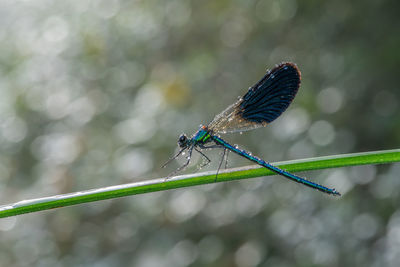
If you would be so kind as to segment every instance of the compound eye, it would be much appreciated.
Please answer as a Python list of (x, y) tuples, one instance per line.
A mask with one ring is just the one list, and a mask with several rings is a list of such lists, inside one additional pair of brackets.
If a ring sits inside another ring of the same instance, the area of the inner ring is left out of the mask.
[(179, 142), (182, 143), (184, 143), (186, 140), (187, 139), (185, 135), (181, 135), (179, 138)]
[(182, 134), (179, 138), (178, 143), (179, 146), (183, 148), (184, 147), (187, 145), (187, 139), (186, 135)]

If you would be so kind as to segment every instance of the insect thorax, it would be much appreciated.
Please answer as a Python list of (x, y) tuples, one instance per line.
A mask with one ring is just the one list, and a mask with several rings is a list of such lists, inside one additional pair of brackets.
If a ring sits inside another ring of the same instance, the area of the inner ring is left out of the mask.
[(203, 127), (202, 127), (195, 133), (192, 139), (194, 142), (198, 143), (202, 143), (202, 144), (206, 143), (210, 141), (210, 137), (211, 137), (209, 132), (207, 128)]

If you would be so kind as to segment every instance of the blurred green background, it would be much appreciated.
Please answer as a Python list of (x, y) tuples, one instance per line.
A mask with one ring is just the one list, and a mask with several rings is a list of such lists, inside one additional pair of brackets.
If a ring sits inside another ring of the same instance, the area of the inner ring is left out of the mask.
[[(165, 176), (178, 166), (179, 160), (164, 169), (159, 168), (176, 150), (177, 137), (183, 132), (191, 134), (243, 94), (270, 68), (283, 61), (295, 61), (302, 72), (302, 86), (293, 104), (279, 119), (266, 128), (224, 137), (270, 162), (336, 154), (397, 148), (400, 141), (399, 83), (400, 41), (399, 1), (357, 0), (318, 1), (274, 0), (242, 1), (156, 1), (95, 0), (91, 1), (7, 0), (0, 2), (0, 198), (0, 204)], [(342, 192), (344, 197), (333, 198), (277, 176), (149, 194), (76, 206), (0, 220), (0, 266), (240, 266), (400, 266), (400, 164), (366, 166), (299, 173)], [(249, 165), (248, 161), (230, 154), (229, 167)], [(220, 156), (219, 151), (209, 151), (213, 163), (206, 170), (216, 170)], [(194, 172), (200, 161), (195, 159), (186, 173)]]

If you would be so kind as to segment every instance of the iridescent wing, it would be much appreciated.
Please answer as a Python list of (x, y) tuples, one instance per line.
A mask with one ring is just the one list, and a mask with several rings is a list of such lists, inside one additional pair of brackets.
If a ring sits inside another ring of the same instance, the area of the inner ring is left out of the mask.
[(253, 86), (249, 88), (249, 91), (235, 103), (216, 116), (207, 127), (215, 133), (228, 133), (245, 131), (265, 126), (281, 115), (288, 107), (294, 98), (300, 85), (301, 74), (297, 67), (294, 63), (281, 63), (271, 70), (267, 72), (263, 78)]

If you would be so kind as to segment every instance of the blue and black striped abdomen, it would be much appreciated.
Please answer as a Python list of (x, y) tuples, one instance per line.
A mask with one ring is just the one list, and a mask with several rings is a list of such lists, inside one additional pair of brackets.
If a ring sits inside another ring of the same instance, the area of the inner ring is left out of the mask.
[(300, 72), (295, 64), (291, 63), (282, 63), (269, 72), (257, 83), (252, 87), (249, 90), (242, 99), (239, 106), (240, 110), (237, 114), (244, 119), (256, 123), (270, 123), (282, 114), (290, 104), (294, 98), (299, 88), (301, 76)]
[(319, 184), (313, 182), (306, 179), (290, 173), (277, 167), (272, 165), (257, 157), (228, 143), (218, 136), (214, 136), (210, 135), (211, 139), (217, 144), (225, 148), (258, 164), (276, 173), (296, 182), (329, 194), (335, 195), (339, 195), (341, 194), (334, 189), (328, 188)]

